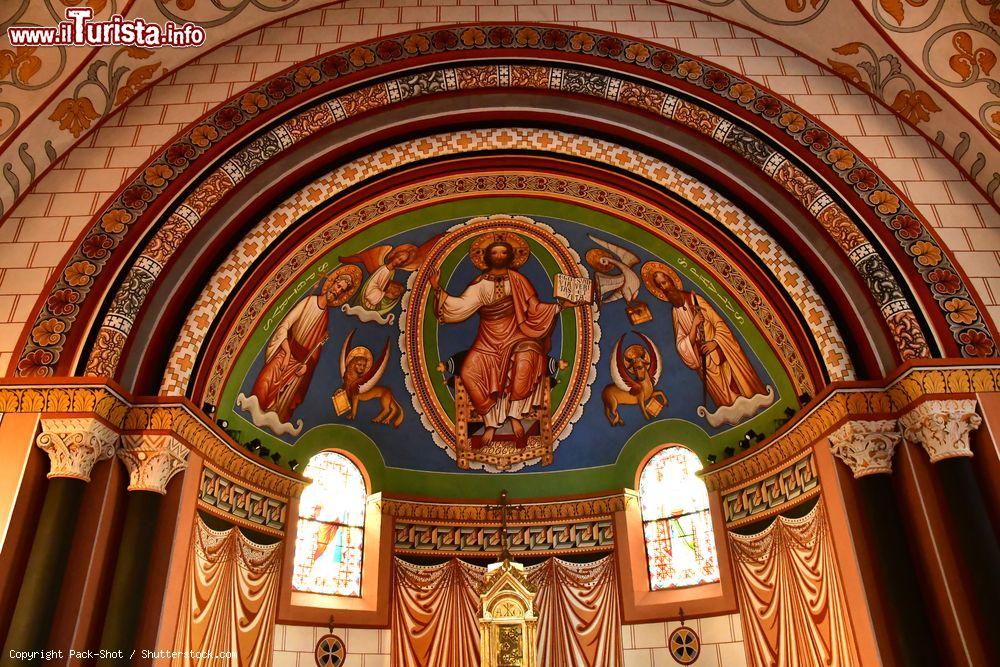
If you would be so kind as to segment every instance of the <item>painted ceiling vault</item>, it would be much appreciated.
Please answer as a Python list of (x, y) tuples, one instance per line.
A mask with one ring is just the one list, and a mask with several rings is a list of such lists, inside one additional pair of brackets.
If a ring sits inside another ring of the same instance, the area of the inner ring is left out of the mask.
[[(539, 14), (523, 21), (512, 6), (485, 23), (430, 5), (355, 7), (350, 3), (97, 2), (91, 8), (198, 22), (219, 47), (188, 64), (181, 50), (0, 51), (0, 89), (19, 90), (18, 105), (0, 100), (4, 215), (49, 167), (74, 150), (101, 150), (126, 112), (157, 115), (134, 140), (159, 122), (153, 149), (122, 173), (50, 280), (51, 296), (39, 302), (12, 366), (24, 378), (78, 372), (206, 403), (237, 442), (289, 463), (334, 446), (360, 459), (376, 490), (440, 497), (488, 497), (503, 487), (522, 497), (556, 496), (635, 486), (634, 473), (651, 448), (682, 443), (708, 463), (773, 433), (827, 383), (871, 378), (896, 364), (946, 353), (986, 357), (995, 351), (995, 327), (909, 187), (852, 145), (795, 91), (773, 91), (786, 73), (814, 71), (825, 87), (833, 77), (791, 50), (796, 47), (893, 111), (855, 116), (895, 122), (899, 134), (930, 134), (992, 196), (995, 140), (989, 128), (992, 52), (980, 39), (992, 34), (972, 0), (951, 6), (883, 2), (835, 15), (831, 1), (762, 3), (753, 0), (531, 5)], [(886, 17), (917, 32), (934, 28), (923, 65), (896, 51)], [(8, 24), (58, 19), (56, 4), (18, 4)], [(945, 58), (956, 82), (939, 76), (944, 36), (959, 52)], [(218, 64), (234, 54), (263, 60), (235, 68)], [(739, 63), (723, 51), (753, 44)], [(153, 331), (165, 311), (178, 321)], [(782, 41), (752, 36), (740, 22)], [(730, 37), (701, 39), (719, 28)]]
[[(894, 111), (937, 144), (993, 198), (1000, 182), (996, 160), (997, 137), (1000, 132), (1000, 86), (995, 77), (998, 14), (991, 0), (676, 0), (672, 2), (644, 0), (620, 6), (605, 6), (599, 3), (539, 2), (537, 7), (492, 9), (488, 20), (542, 20), (645, 37), (699, 56), (730, 61), (744, 55), (775, 59), (796, 50)], [(201, 71), (210, 70), (216, 60), (210, 55), (192, 59), (188, 49), (22, 47), (0, 50), (0, 159), (5, 179), (0, 184), (0, 216), (5, 216), (38, 178), (65, 153), (152, 87), (188, 82), (173, 76), (189, 63)], [(231, 49), (258, 43), (265, 28), (281, 33), (279, 41), (264, 40), (265, 54), (288, 39), (302, 40), (300, 25), (330, 26), (321, 44), (301, 46), (305, 49), (325, 51), (418, 25), (422, 27), (483, 19), (476, 8), (446, 9), (417, 0), (380, 7), (348, 1), (300, 0), (261, 0), (227, 3), (202, 0), (88, 0), (98, 20), (117, 13), (154, 22), (190, 21), (207, 29), (206, 45)], [(54, 25), (77, 0), (19, 0), (0, 8), (0, 25)], [(714, 52), (710, 38), (723, 33), (707, 23), (721, 19), (774, 39), (765, 52)], [(246, 75), (229, 82), (237, 91), (250, 85)], [(689, 20), (709, 27), (692, 29)]]

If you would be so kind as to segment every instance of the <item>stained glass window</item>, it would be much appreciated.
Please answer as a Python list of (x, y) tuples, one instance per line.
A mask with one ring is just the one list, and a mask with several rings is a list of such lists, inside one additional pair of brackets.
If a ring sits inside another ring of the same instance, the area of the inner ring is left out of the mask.
[(639, 491), (651, 589), (656, 590), (701, 584), (720, 580), (707, 490), (702, 480), (695, 475), (703, 467), (697, 455), (686, 447), (672, 446), (661, 450), (648, 461), (640, 475)]
[(314, 481), (303, 490), (300, 501), (292, 584), (295, 590), (338, 595), (359, 596), (361, 588), (362, 552), (367, 491), (361, 471), (350, 459), (341, 454), (327, 451), (316, 454), (302, 473)]

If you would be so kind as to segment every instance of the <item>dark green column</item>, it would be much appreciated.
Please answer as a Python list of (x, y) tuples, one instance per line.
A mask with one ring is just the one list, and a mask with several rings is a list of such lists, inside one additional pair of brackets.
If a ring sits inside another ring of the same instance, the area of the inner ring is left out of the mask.
[(109, 656), (116, 653), (124, 658), (110, 657), (98, 660), (96, 664), (100, 667), (128, 664), (133, 649), (141, 612), (157, 520), (163, 496), (158, 493), (146, 491), (131, 491), (128, 495), (126, 513), (104, 625), (100, 642), (100, 650), (109, 652)]
[(26, 661), (11, 658), (11, 651), (42, 651), (46, 648), (70, 552), (72, 540), (86, 483), (82, 480), (69, 478), (54, 478), (48, 481), (45, 497), (15, 608), (0, 660), (0, 667), (41, 663), (40, 659)]
[(995, 632), (995, 617), (1000, 596), (1000, 546), (973, 466), (977, 464), (976, 458), (957, 457), (943, 460), (933, 465), (938, 474), (952, 521), (956, 550), (961, 556), (971, 583), (968, 593), (978, 610), (984, 649), (989, 652), (991, 664), (1000, 664), (1000, 633)]
[[(892, 652), (900, 664), (909, 667), (932, 667), (944, 664), (939, 648), (934, 641), (934, 629), (929, 620), (929, 608), (924, 598), (920, 579), (908, 549), (903, 519), (898, 507), (890, 474), (871, 474), (856, 479), (856, 487), (864, 512), (863, 523), (871, 548), (871, 559), (876, 581), (871, 583), (886, 596), (884, 604), (890, 636), (880, 638), (890, 643)], [(914, 637), (924, 638), (918, 643), (910, 640)]]

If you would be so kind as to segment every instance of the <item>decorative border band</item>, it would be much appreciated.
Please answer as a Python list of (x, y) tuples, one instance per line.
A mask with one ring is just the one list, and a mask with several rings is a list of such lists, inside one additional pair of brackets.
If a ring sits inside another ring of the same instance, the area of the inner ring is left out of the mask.
[[(398, 554), (448, 556), (492, 555), (501, 553), (501, 530), (500, 526), (436, 525), (417, 524), (403, 521), (395, 524), (394, 551)], [(536, 555), (558, 555), (612, 551), (614, 547), (614, 532), (612, 519), (597, 519), (562, 524), (511, 526), (506, 529), (510, 552)]]

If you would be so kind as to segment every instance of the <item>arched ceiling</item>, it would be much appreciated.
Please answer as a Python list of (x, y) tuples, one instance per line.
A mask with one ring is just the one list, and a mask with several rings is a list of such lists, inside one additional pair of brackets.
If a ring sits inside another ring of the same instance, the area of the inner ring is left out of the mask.
[[(971, 337), (991, 343), (993, 334), (963, 286), (960, 275), (901, 195), (853, 152), (803, 114), (744, 80), (667, 49), (584, 32), (531, 27), (488, 26), (413, 33), (323, 58), (260, 84), (254, 91), (238, 96), (161, 152), (95, 221), (94, 227), (53, 284), (53, 293), (38, 314), (17, 367), (21, 374), (51, 374), (56, 367), (67, 373), (85, 349), (88, 357), (78, 359), (91, 375), (118, 376), (121, 355), (159, 277), (191, 232), (254, 171), (294, 145), (311, 143), (325, 132), (368, 119), (389, 105), (412, 105), (428, 95), (459, 96), (448, 109), (477, 107), (487, 90), (530, 90), (560, 110), (567, 106), (559, 97), (600, 100), (603, 104), (665, 120), (686, 134), (694, 132), (774, 183), (813, 218), (814, 225), (848, 262), (847, 272), (859, 277), (870, 302), (861, 311), (877, 310), (881, 322), (867, 328), (883, 330), (892, 344), (880, 352), (902, 360), (931, 354), (927, 334), (933, 332), (932, 344), (965, 354), (982, 353), (986, 345), (970, 345)], [(554, 68), (536, 65), (474, 65), (426, 67), (426, 63), (467, 50), (488, 53), (502, 47), (504, 57), (581, 59), (581, 66)], [(94, 333), (77, 325), (102, 305), (91, 296), (111, 288), (92, 346), (80, 347)], [(643, 124), (631, 119), (619, 124), (595, 114), (605, 133)], [(361, 86), (364, 77), (379, 77), (413, 67), (403, 77)], [(253, 130), (285, 115), (283, 123), (253, 138)], [(610, 60), (620, 75), (586, 69)], [(727, 115), (723, 117), (698, 105), (701, 97)], [(428, 116), (430, 124), (452, 121), (437, 111)], [(662, 126), (654, 124), (643, 143), (662, 135)], [(203, 180), (178, 201), (177, 193), (198, 178)], [(931, 319), (922, 323), (916, 313), (926, 311)], [(360, 141), (370, 151), (371, 136)], [(133, 249), (141, 252), (122, 264)]]
[[(209, 48), (219, 47), (265, 25), (277, 23), (293, 31), (302, 13), (320, 8), (331, 15), (328, 49), (413, 27), (476, 20), (539, 20), (606, 30), (656, 41), (719, 61), (749, 55), (760, 59), (761, 74), (775, 75), (774, 65), (791, 49), (830, 69), (893, 110), (942, 147), (984, 191), (997, 195), (997, 83), (991, 76), (996, 58), (995, 12), (986, 0), (853, 0), (852, 4), (815, 0), (786, 0), (785, 4), (760, 0), (677, 0), (668, 4), (651, 0), (625, 5), (553, 3), (521, 7), (440, 7), (415, 1), (383, 7), (362, 7), (349, 2), (255, 0), (251, 2), (216, 3), (200, 0), (152, 1), (88, 0), (99, 19), (115, 12), (152, 21), (192, 21), (207, 28)], [(0, 88), (5, 98), (0, 104), (0, 163), (5, 177), (0, 185), (0, 215), (6, 215), (40, 175), (113, 112), (123, 108), (156, 81), (200, 58), (201, 68), (210, 67), (213, 59), (188, 49), (143, 49), (104, 48), (0, 49)], [(0, 27), (16, 24), (52, 25), (66, 7), (80, 3), (23, 0), (6, 4)], [(726, 46), (715, 46), (713, 20), (692, 10), (698, 10), (774, 39), (770, 52), (754, 52), (751, 44), (728, 39)], [(273, 48), (276, 61), (289, 57)]]
[[(226, 91), (226, 100), (162, 145), (95, 214), (46, 288), (11, 365), (20, 376), (81, 375), (112, 378), (134, 392), (186, 397), (213, 405), (238, 441), (255, 438), (286, 459), (303, 459), (334, 440), (361, 460), (382, 489), (447, 496), (483, 495), (483, 474), (454, 477), (455, 471), (508, 472), (489, 481), (535, 494), (542, 472), (549, 496), (628, 486), (640, 457), (654, 444), (681, 439), (703, 457), (723, 455), (751, 431), (764, 435), (829, 383), (881, 377), (906, 360), (993, 354), (997, 334), (960, 268), (901, 190), (814, 116), (747, 78), (676, 49), (596, 31), (537, 24), (483, 24), (414, 30), (315, 54), (296, 54), (294, 67)], [(498, 229), (525, 248), (523, 278), (550, 327), (527, 364), (541, 365), (529, 430), (522, 438), (511, 425), (491, 444), (470, 418), (474, 379), (463, 375), (476, 327), (459, 315), (445, 322), (434, 275), (453, 298), (482, 281), (473, 249)], [(635, 293), (623, 300), (552, 314), (556, 274), (602, 279), (599, 257), (614, 252), (636, 272)], [(672, 282), (722, 333), (734, 373), (726, 385), (694, 381), (709, 368), (685, 356), (683, 308), (663, 287)], [(394, 291), (375, 307), (360, 300), (393, 249), (419, 247), (421, 261), (389, 273)], [(647, 362), (654, 392), (633, 407), (625, 376), (641, 384), (640, 364)], [(299, 347), (280, 350), (278, 331), (299, 326)], [(351, 385), (352, 363), (366, 361), (375, 376)]]

